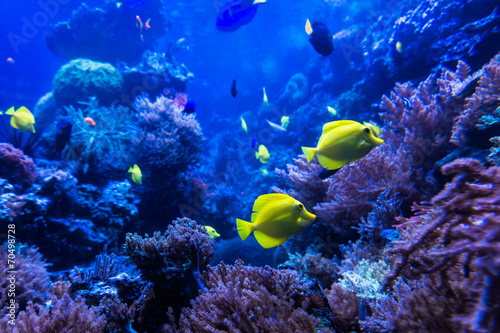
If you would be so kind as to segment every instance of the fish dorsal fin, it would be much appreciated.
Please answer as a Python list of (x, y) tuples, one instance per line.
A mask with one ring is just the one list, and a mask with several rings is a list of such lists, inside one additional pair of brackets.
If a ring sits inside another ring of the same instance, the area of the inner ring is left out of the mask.
[(339, 121), (335, 121), (324, 124), (323, 129), (323, 133), (326, 133), (334, 129), (339, 127), (344, 126), (355, 124), (359, 123), (358, 122), (350, 120), (337, 120)]
[(264, 248), (271, 248), (276, 247), (282, 244), (287, 241), (289, 237), (279, 238), (274, 238), (269, 236), (258, 230), (254, 230), (254, 234), (259, 244)]
[(8, 109), (5, 113), (5, 114), (10, 115), (14, 115), (15, 111), (14, 107), (12, 105), (12, 107)]
[[(260, 212), (266, 205), (280, 201), (289, 200), (293, 203), (293, 198), (285, 194), (281, 193), (273, 193), (269, 194), (265, 194), (258, 197), (254, 204), (253, 208), (253, 212)], [(252, 215), (252, 219), (253, 221), (253, 217)]]
[(321, 154), (318, 155), (318, 160), (321, 165), (325, 168), (329, 170), (333, 170), (338, 169), (342, 167), (350, 162), (350, 160), (339, 160), (339, 161), (331, 159)]

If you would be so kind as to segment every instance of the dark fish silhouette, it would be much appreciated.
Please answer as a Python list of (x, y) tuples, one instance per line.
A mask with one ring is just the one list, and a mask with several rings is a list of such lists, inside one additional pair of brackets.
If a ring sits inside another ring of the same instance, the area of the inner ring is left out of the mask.
[(238, 29), (242, 26), (249, 23), (253, 19), (256, 14), (257, 10), (259, 4), (267, 2), (265, 0), (232, 0), (221, 7), (217, 17), (216, 28), (222, 31), (234, 31)]
[(311, 25), (309, 20), (307, 18), (305, 29), (307, 34), (310, 35), (309, 41), (317, 52), (324, 56), (330, 55), (334, 50), (334, 48), (331, 34), (327, 27), (323, 23), (319, 22), (315, 22)]
[(191, 114), (195, 112), (196, 110), (196, 103), (193, 101), (188, 101), (184, 107), (184, 108), (183, 112), (187, 114)]
[(231, 90), (231, 94), (234, 99), (237, 95), (236, 80), (235, 78), (232, 83)]
[(61, 118), (56, 125), (55, 142), (56, 140), (55, 147), (58, 152), (61, 152), (70, 141), (71, 133), (73, 124), (71, 120), (68, 118)]

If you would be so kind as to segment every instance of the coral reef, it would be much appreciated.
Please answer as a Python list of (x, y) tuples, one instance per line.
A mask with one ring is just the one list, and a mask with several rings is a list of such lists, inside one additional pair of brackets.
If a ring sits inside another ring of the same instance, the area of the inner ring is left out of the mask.
[(91, 97), (95, 97), (101, 105), (105, 105), (109, 106), (112, 102), (119, 101), (123, 88), (123, 79), (121, 73), (109, 64), (96, 62), (86, 59), (75, 59), (66, 64), (59, 69), (54, 78), (53, 85), (53, 97), (58, 106), (78, 106), (80, 102), (85, 102)]
[[(69, 60), (77, 58), (86, 58), (94, 60), (113, 63), (118, 60), (130, 61), (138, 60), (145, 50), (152, 47), (153, 43), (162, 35), (165, 27), (165, 21), (158, 8), (161, 8), (161, 0), (146, 1), (141, 8), (125, 5), (126, 6), (117, 5), (117, 1), (108, 1), (104, 9), (92, 8), (85, 4), (81, 4), (78, 9), (73, 12), (70, 18), (66, 21), (55, 23), (45, 37), (46, 43), (50, 51), (59, 56)], [(141, 16), (144, 20), (149, 17), (154, 23), (156, 28), (141, 32), (136, 26), (136, 16)]]
[[(229, 331), (252, 332), (258, 331), (265, 332), (310, 332), (317, 331), (320, 326), (320, 321), (306, 312), (308, 307), (318, 301), (314, 296), (312, 292), (308, 292), (309, 284), (300, 280), (299, 275), (294, 271), (279, 271), (268, 267), (262, 268), (247, 267), (240, 261), (233, 266), (228, 266), (222, 263), (214, 268), (210, 268), (204, 277), (207, 290), (195, 299), (191, 304), (190, 309), (184, 309), (179, 322), (181, 332), (220, 332)], [(327, 333), (329, 329), (318, 330)]]
[(476, 159), (458, 159), (442, 167), (443, 175), (455, 175), (452, 181), (426, 206), (413, 206), (417, 212), (414, 217), (401, 220), (400, 230), (403, 239), (387, 252), (393, 256), (393, 269), (386, 277), (385, 288), (389, 287), (400, 275), (413, 279), (434, 278), (438, 276), (440, 280), (439, 284), (447, 287), (452, 293), (455, 285), (467, 285), (466, 294), (458, 298), (466, 305), (452, 313), (454, 324), (461, 331), (498, 331), (498, 311), (500, 304), (494, 290), (499, 284), (500, 266), (498, 260), (500, 255), (498, 243), (500, 236), (499, 232), (500, 200), (499, 186), (500, 182), (500, 168), (496, 167), (485, 169)]
[(13, 147), (13, 146), (7, 143), (0, 143), (0, 177), (5, 178), (14, 184), (24, 187), (28, 187), (35, 181), (38, 176), (35, 165), (30, 157), (24, 155), (22, 151)]

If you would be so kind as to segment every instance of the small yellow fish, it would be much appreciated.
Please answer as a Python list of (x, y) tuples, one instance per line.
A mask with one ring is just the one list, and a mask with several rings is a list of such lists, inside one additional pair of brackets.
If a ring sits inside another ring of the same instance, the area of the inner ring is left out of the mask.
[(215, 239), (219, 237), (220, 237), (220, 235), (213, 227), (206, 225), (202, 226), (206, 229), (208, 234), (211, 239)]
[(138, 165), (136, 163), (134, 166), (129, 168), (128, 172), (132, 174), (131, 176), (134, 183), (139, 184), (137, 185), (142, 185), (142, 173)]
[(269, 153), (267, 148), (263, 145), (260, 145), (259, 148), (260, 149), (256, 152), (255, 153), (256, 159), (259, 159), (261, 163), (265, 164), (266, 163), (267, 163), (270, 157), (270, 153)]
[(33, 115), (26, 107), (22, 106), (14, 112), (14, 106), (5, 112), (6, 115), (12, 115), (10, 123), (12, 127), (21, 131), (35, 133), (34, 124), (35, 126), (35, 120)]
[(397, 52), (402, 53), (403, 51), (403, 47), (401, 42), (399, 40), (396, 44), (395, 49), (396, 47)]
[(311, 35), (313, 32), (313, 30), (310, 22), (308, 18), (306, 21), (305, 28), (305, 30), (308, 35)]
[(241, 121), (241, 125), (243, 130), (244, 130), (244, 132), (248, 134), (248, 130), (246, 122), (243, 118), (244, 117), (240, 117)]
[(336, 170), (347, 164), (358, 160), (366, 155), (376, 146), (382, 145), (385, 141), (379, 138), (380, 132), (380, 128), (374, 124), (368, 123), (361, 124), (355, 121), (349, 120), (342, 120), (326, 123), (323, 127), (323, 131), (316, 148), (301, 147), (309, 163), (317, 155), (320, 164), (328, 170)]
[(288, 195), (279, 193), (260, 195), (254, 203), (251, 221), (253, 222), (248, 222), (240, 219), (236, 219), (238, 232), (243, 242), (253, 232), (260, 245), (265, 248), (272, 248), (280, 245), (287, 241), (290, 237), (299, 233), (312, 221), (316, 219), (315, 215), (308, 212), (302, 203)]
[(260, 171), (262, 176), (266, 177), (266, 175), (267, 177), (269, 173), (267, 169), (265, 168), (261, 168)]
[(281, 125), (283, 128), (287, 128), (289, 124), (289, 117), (287, 116), (283, 116), (281, 119)]
[(263, 88), (263, 103), (265, 108), (267, 108), (269, 103), (268, 104), (268, 100), (266, 92), (266, 88), (264, 86)]
[(337, 109), (332, 108), (334, 107), (327, 106), (327, 109), (330, 114), (334, 116), (337, 116), (338, 114), (336, 110)]

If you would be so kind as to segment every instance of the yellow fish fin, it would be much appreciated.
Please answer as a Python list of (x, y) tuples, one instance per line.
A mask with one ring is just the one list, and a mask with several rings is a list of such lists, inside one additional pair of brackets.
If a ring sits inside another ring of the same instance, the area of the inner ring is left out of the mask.
[(355, 124), (359, 124), (358, 122), (350, 120), (339, 120), (337, 121), (329, 122), (323, 125), (323, 133), (326, 133), (332, 130), (333, 129), (343, 126)]
[(306, 21), (305, 28), (305, 30), (308, 35), (311, 35), (313, 32), (313, 30), (310, 22), (308, 18)]
[(17, 124), (15, 118), (15, 116), (12, 116), (11, 119), (10, 123), (12, 127), (16, 129), (20, 129), (20, 128)]
[[(289, 200), (292, 204), (294, 200), (292, 197), (282, 193), (271, 193), (269, 194), (265, 194), (258, 197), (255, 202), (253, 208), (253, 212), (259, 212), (267, 205), (271, 203), (282, 202), (280, 201)], [(253, 217), (253, 213), (252, 216), (252, 221), (254, 220)]]
[(338, 169), (342, 167), (350, 162), (350, 160), (341, 160), (339, 161), (331, 159), (321, 154), (318, 157), (319, 163), (325, 168), (329, 170), (333, 170)]
[(5, 114), (12, 115), (14, 115), (15, 111), (13, 106), (5, 112)]
[(240, 219), (236, 219), (237, 224), (237, 228), (239, 236), (240, 236), (243, 241), (247, 239), (247, 237), (251, 234), (254, 229), (254, 225), (251, 223)]
[(301, 147), (303, 152), (307, 159), (307, 160), (309, 164), (312, 160), (317, 154), (317, 148), (305, 147)]
[(276, 247), (282, 244), (287, 241), (289, 237), (281, 238), (274, 238), (269, 236), (258, 230), (255, 230), (254, 234), (259, 244), (264, 248), (271, 248)]
[(134, 171), (132, 167), (129, 167), (128, 172), (131, 173)]

